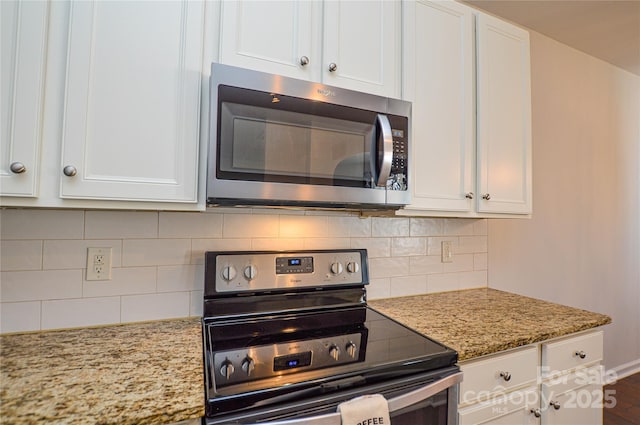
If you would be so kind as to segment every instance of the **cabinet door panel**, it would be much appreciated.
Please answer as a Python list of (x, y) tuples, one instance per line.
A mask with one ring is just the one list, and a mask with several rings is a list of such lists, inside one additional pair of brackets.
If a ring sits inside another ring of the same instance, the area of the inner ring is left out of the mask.
[[(324, 3), (324, 33), (322, 75), (323, 83), (340, 87), (391, 97), (400, 97), (400, 41), (401, 3), (397, 1), (376, 0), (372, 1), (346, 1), (332, 0)], [(337, 68), (333, 73), (328, 68), (331, 63), (336, 64)]]
[[(240, 0), (222, 2), (220, 63), (296, 78), (319, 81), (320, 76), (319, 69), (321, 62), (320, 37), (317, 33), (322, 22), (318, 22), (321, 5), (318, 1), (251, 1)], [(303, 56), (308, 59), (308, 65), (302, 65), (300, 61)]]
[(478, 59), (477, 94), (478, 98), (477, 119), (478, 181), (478, 212), (531, 213), (531, 113), (529, 39), (528, 32), (512, 25), (487, 15), (479, 14), (477, 20), (477, 51)]
[(200, 92), (205, 2), (176, 1), (156, 2), (90, 2), (78, 1), (71, 3), (62, 156), (62, 166), (71, 165), (78, 169), (75, 177), (62, 176), (61, 197), (80, 198), (196, 202), (197, 190)]
[(405, 97), (412, 101), (412, 143), (411, 147), (412, 203), (408, 208), (450, 211), (471, 211), (474, 204), (466, 195), (473, 196), (475, 139), (473, 128), (474, 122), (473, 69), (473, 15), (471, 9), (452, 1), (446, 2), (419, 1), (405, 6), (416, 10), (405, 10), (405, 17), (410, 23), (405, 29), (405, 58), (411, 58), (404, 75), (407, 80)]
[[(47, 39), (48, 3), (43, 1), (15, 1), (9, 0), (0, 2), (1, 30), (1, 93), (0, 174), (0, 189), (2, 195), (26, 197), (33, 197), (37, 195), (39, 168), (39, 156), (42, 134), (42, 113)], [(10, 165), (15, 163), (23, 164), (25, 170), (21, 172), (13, 172)]]
[(573, 373), (547, 380), (543, 383), (542, 388), (541, 406), (543, 410), (542, 425), (601, 425), (603, 420), (603, 406), (609, 406), (612, 401), (609, 397), (604, 395), (601, 379), (604, 373), (600, 365), (587, 369), (581, 369)]

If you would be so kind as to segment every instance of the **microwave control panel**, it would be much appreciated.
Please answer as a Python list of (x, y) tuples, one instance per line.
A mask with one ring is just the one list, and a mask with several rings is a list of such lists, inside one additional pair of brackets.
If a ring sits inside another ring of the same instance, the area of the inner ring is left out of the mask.
[(408, 121), (405, 117), (393, 116), (389, 116), (390, 122), (392, 127), (393, 147), (393, 155), (391, 169), (391, 173), (387, 182), (387, 190), (407, 190), (408, 170)]

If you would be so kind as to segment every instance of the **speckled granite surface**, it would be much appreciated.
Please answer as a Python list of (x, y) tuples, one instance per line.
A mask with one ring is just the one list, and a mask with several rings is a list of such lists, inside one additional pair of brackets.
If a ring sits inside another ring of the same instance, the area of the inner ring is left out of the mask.
[(164, 424), (204, 416), (204, 396), (201, 331), (200, 318), (187, 319), (93, 328), (0, 336), (0, 424)]
[(429, 336), (458, 351), (460, 361), (533, 343), (604, 325), (611, 322), (611, 318), (604, 315), (492, 289), (485, 288), (370, 301), (369, 306), (424, 334)]
[[(104, 327), (0, 336), (0, 424), (165, 424), (204, 416), (204, 402), (201, 327), (199, 318), (186, 319)], [(457, 350), (461, 361), (607, 324), (612, 320), (607, 316), (490, 289), (475, 289), (462, 291), (371, 301), (370, 305), (381, 312)]]

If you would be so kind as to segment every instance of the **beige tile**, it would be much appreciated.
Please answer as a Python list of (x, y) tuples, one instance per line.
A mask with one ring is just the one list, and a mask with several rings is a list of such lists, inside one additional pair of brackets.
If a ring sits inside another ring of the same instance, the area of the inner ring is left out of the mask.
[(481, 270), (487, 270), (488, 268), (488, 257), (487, 253), (480, 253), (478, 254), (474, 254), (474, 270), (478, 271)]
[(42, 266), (43, 244), (41, 240), (2, 240), (0, 247), (0, 271), (16, 271), (41, 270)]
[(420, 256), (410, 257), (410, 274), (414, 275), (416, 274), (420, 274), (427, 275), (425, 274), (443, 273), (443, 264), (439, 255), (437, 256)]
[(371, 237), (371, 218), (362, 218), (355, 216), (337, 217), (327, 216), (328, 224), (328, 229), (327, 236), (348, 237), (346, 236), (357, 237)]
[(91, 326), (100, 325), (120, 323), (120, 297), (101, 297), (99, 298), (89, 298), (62, 300), (43, 301), (42, 306), (42, 329), (53, 329)]
[(0, 333), (21, 332), (40, 330), (41, 314), (41, 301), (32, 301), (30, 302), (17, 302), (13, 303), (3, 302), (0, 306)]
[(255, 239), (251, 240), (251, 250), (300, 250), (304, 249), (304, 238), (265, 238), (263, 239)]
[(427, 276), (421, 275), (414, 275), (416, 276), (393, 277), (391, 278), (390, 291), (390, 297), (397, 297), (424, 294), (427, 290)]
[(442, 242), (447, 241), (451, 243), (451, 248), (454, 255), (459, 252), (458, 247), (458, 237), (446, 236), (442, 237), (429, 237), (427, 240), (427, 255), (441, 255), (442, 249)]
[(345, 249), (350, 248), (351, 240), (348, 238), (336, 238), (308, 238), (304, 239), (304, 249)]
[(409, 257), (393, 257), (391, 258), (373, 258), (369, 260), (370, 272), (370, 277), (373, 279), (377, 279), (389, 277), (405, 276), (409, 274)]
[(473, 254), (454, 254), (452, 258), (454, 260), (449, 263), (443, 263), (443, 271), (446, 273), (468, 271), (474, 271), (474, 259)]
[(444, 219), (444, 227), (443, 231), (444, 235), (451, 236), (473, 236), (475, 233), (475, 219), (454, 218), (448, 219)]
[(427, 276), (427, 293), (443, 292), (447, 291), (458, 290), (459, 288), (459, 277), (457, 273), (445, 273), (441, 274), (433, 274)]
[(488, 247), (487, 236), (461, 236), (459, 239), (459, 243), (456, 252), (463, 253), (485, 253), (488, 251)]
[(372, 217), (372, 236), (377, 237), (409, 236), (410, 220), (409, 218), (398, 218), (376, 217)]
[(224, 214), (223, 227), (223, 238), (274, 238), (279, 236), (279, 216), (271, 215), (243, 214)]
[(328, 235), (328, 221), (326, 216), (284, 216), (280, 216), (280, 225), (279, 236), (283, 238), (302, 238), (325, 237)]
[(439, 236), (443, 235), (444, 223), (444, 219), (434, 218), (410, 218), (410, 236)]
[(191, 293), (186, 291), (184, 292), (176, 292), (145, 295), (137, 295), (123, 296), (121, 299), (121, 318), (123, 322), (131, 322), (175, 318), (188, 317), (191, 303)]
[(381, 279), (370, 279), (370, 283), (366, 287), (367, 295), (367, 299), (369, 300), (387, 298), (391, 297), (391, 287), (390, 289), (391, 282), (391, 278), (383, 278)]
[(395, 257), (400, 256), (410, 256), (427, 255), (427, 242), (426, 238), (414, 237), (404, 237), (400, 238), (396, 237), (391, 239), (391, 255)]
[(211, 214), (183, 212), (159, 212), (159, 238), (217, 238), (222, 237), (223, 214)]
[(459, 284), (458, 289), (466, 289), (486, 287), (488, 286), (487, 271), (472, 271), (470, 272), (463, 272), (459, 273)]
[(47, 271), (26, 271), (4, 272), (0, 273), (0, 292), (3, 302), (34, 301), (40, 300), (74, 298), (80, 298), (82, 295), (82, 270), (51, 270)]
[(122, 211), (86, 211), (85, 224), (86, 239), (126, 239), (156, 238), (158, 235), (158, 212)]
[(187, 239), (128, 239), (123, 241), (122, 258), (122, 263), (123, 267), (188, 264), (191, 262), (191, 240)]
[(112, 280), (104, 281), (83, 281), (83, 297), (103, 297), (124, 295), (156, 293), (156, 279), (157, 267), (131, 267), (129, 268), (116, 268), (112, 269)]
[(181, 265), (177, 266), (158, 266), (157, 291), (160, 292), (198, 291), (203, 291), (204, 287), (204, 265)]
[(363, 249), (367, 249), (368, 254), (368, 258), (391, 257), (391, 238), (351, 238), (350, 248)]
[(191, 291), (190, 296), (190, 307), (189, 316), (203, 316), (203, 306), (204, 290), (200, 291)]
[(191, 257), (190, 264), (204, 264), (204, 253), (207, 251), (239, 251), (255, 249), (258, 248), (252, 248), (252, 240), (247, 238), (237, 239), (226, 238), (226, 239), (221, 238), (219, 239), (192, 239), (191, 244), (192, 248), (191, 253)]
[(0, 211), (0, 234), (2, 240), (63, 239), (82, 239), (84, 235), (84, 220), (85, 214), (83, 211), (67, 210), (25, 209), (6, 209)]

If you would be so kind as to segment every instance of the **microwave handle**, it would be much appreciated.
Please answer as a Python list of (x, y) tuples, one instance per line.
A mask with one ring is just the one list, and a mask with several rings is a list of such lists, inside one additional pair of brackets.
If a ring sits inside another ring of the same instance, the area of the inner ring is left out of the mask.
[[(444, 390), (457, 385), (462, 381), (463, 373), (458, 372), (442, 379), (420, 388), (394, 398), (388, 400), (388, 407), (390, 413), (400, 410), (428, 399)], [(341, 413), (335, 412), (312, 417), (308, 417), (297, 419), (292, 419), (279, 421), (265, 422), (264, 425), (341, 425)]]
[(379, 187), (385, 187), (388, 179), (390, 175), (393, 157), (393, 141), (391, 125), (387, 116), (378, 113), (376, 126), (378, 130), (376, 140), (374, 141), (376, 154), (374, 156), (378, 162), (376, 169), (378, 173), (376, 181), (376, 185)]

